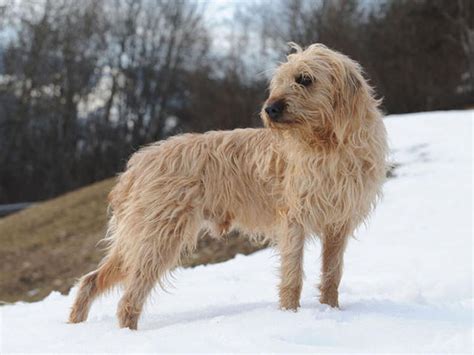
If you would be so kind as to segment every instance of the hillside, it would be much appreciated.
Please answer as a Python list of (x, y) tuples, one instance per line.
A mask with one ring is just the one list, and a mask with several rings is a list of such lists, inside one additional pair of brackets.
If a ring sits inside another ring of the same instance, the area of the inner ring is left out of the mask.
[(67, 296), (55, 292), (41, 302), (12, 304), (0, 307), (1, 327), (0, 352), (206, 352), (302, 352), (373, 353), (378, 352), (473, 353), (472, 236), (472, 135), (474, 111), (452, 111), (393, 116), (386, 119), (394, 161), (400, 164), (384, 188), (384, 197), (367, 226), (361, 229), (349, 244), (345, 259), (345, 271), (340, 290), (340, 310), (331, 309), (318, 303), (316, 286), (319, 276), (319, 242), (308, 243), (305, 258), (305, 283), (302, 295), (302, 306), (297, 313), (279, 310), (276, 288), (278, 281), (278, 257), (270, 248), (247, 256), (239, 256), (224, 263), (177, 270), (172, 287), (167, 292), (157, 289), (148, 303), (137, 332), (118, 328), (115, 312), (121, 290), (112, 292), (93, 305), (88, 322), (74, 325), (65, 323), (76, 289)]
[[(13, 215), (0, 219), (0, 292), (0, 302), (33, 301), (42, 299), (52, 291), (67, 292), (78, 278), (87, 272), (93, 270), (103, 255), (103, 249), (98, 243), (104, 234), (106, 222), (106, 198), (116, 179), (109, 179), (36, 205)], [(248, 254), (263, 247), (242, 238), (235, 233), (226, 239), (218, 241), (207, 236), (200, 239), (197, 251), (183, 260), (183, 266), (188, 267), (202, 264), (219, 262), (232, 258), (238, 253)]]

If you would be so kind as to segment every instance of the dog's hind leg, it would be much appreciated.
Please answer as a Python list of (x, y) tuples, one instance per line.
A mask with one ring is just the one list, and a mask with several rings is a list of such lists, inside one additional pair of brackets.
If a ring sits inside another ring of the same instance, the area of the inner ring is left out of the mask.
[(198, 231), (196, 223), (191, 222), (190, 219), (186, 221), (171, 221), (161, 229), (157, 238), (145, 238), (137, 248), (132, 265), (133, 269), (126, 281), (126, 287), (125, 292), (119, 303), (117, 313), (120, 327), (124, 328), (137, 329), (137, 324), (146, 299), (158, 281), (163, 287), (163, 279), (169, 271), (175, 267), (178, 263), (183, 250), (195, 243)]
[(69, 323), (78, 323), (86, 320), (92, 303), (96, 297), (113, 287), (115, 284), (123, 279), (124, 275), (121, 269), (121, 263), (118, 255), (112, 253), (112, 254), (106, 257), (98, 269), (82, 277), (79, 284), (79, 289), (77, 293), (76, 298), (71, 310), (69, 317)]
[(304, 242), (305, 236), (302, 228), (296, 224), (294, 225), (290, 225), (285, 234), (280, 237), (278, 244), (281, 260), (281, 280), (279, 288), (280, 307), (283, 309), (297, 310), (300, 305), (300, 298), (303, 280), (303, 264)]
[(136, 269), (134, 273), (131, 274), (129, 279), (126, 284), (126, 288), (125, 293), (121, 299), (118, 306), (117, 315), (119, 322), (120, 328), (128, 328), (136, 330), (139, 318), (146, 299), (153, 288), (157, 280), (157, 275), (148, 274), (147, 270)]
[(320, 296), (320, 302), (323, 304), (327, 304), (333, 307), (339, 307), (338, 298), (338, 289), (342, 277), (343, 267), (343, 257), (348, 238), (347, 228), (343, 228), (338, 231), (329, 230), (322, 238), (322, 268), (321, 281), (319, 287), (321, 293)]

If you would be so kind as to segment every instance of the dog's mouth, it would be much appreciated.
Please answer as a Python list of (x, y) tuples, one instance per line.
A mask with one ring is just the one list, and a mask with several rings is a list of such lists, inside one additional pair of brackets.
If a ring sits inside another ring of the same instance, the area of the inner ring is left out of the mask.
[(260, 114), (260, 116), (262, 120), (265, 127), (278, 129), (282, 129), (286, 128), (290, 125), (296, 123), (296, 120), (287, 113), (284, 113), (276, 118), (273, 118), (268, 115), (265, 111), (264, 109)]
[(278, 115), (277, 116), (268, 114), (264, 107), (260, 113), (260, 116), (263, 122), (266, 127), (279, 128), (281, 128), (290, 124), (294, 123), (295, 120), (289, 114), (286, 110)]

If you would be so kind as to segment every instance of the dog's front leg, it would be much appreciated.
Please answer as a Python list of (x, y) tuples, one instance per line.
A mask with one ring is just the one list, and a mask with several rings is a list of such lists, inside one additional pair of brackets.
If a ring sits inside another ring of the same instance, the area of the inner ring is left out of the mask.
[(281, 258), (281, 282), (279, 286), (280, 307), (283, 309), (287, 309), (296, 311), (300, 304), (300, 300), (303, 278), (303, 265), (304, 239), (304, 230), (298, 225), (294, 224), (289, 226), (286, 232), (279, 237), (278, 246)]
[(321, 282), (319, 286), (320, 292), (320, 302), (323, 304), (327, 304), (333, 307), (339, 307), (338, 298), (338, 288), (342, 277), (343, 265), (343, 257), (348, 238), (347, 233), (337, 232), (339, 233), (329, 232), (322, 239), (322, 267)]

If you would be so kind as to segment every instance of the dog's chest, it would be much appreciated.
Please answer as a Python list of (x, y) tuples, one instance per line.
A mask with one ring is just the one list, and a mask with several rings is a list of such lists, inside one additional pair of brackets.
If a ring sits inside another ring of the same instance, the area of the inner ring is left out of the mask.
[(357, 209), (363, 193), (363, 175), (354, 162), (339, 161), (337, 164), (331, 161), (319, 161), (315, 159), (310, 161), (297, 161), (289, 166), (283, 182), (286, 202), (289, 209), (289, 214), (302, 221), (307, 225), (313, 225), (315, 229), (322, 224), (331, 223), (333, 218), (338, 218), (353, 212), (348, 209)]

